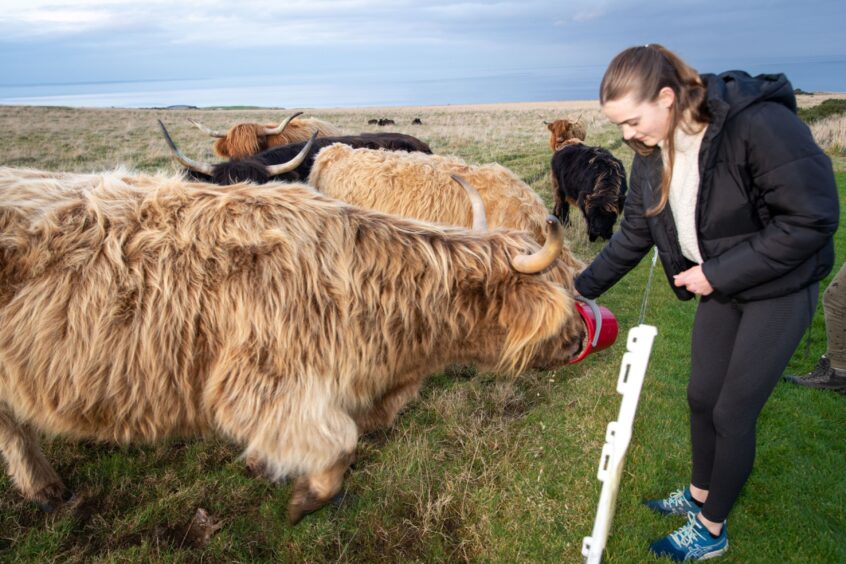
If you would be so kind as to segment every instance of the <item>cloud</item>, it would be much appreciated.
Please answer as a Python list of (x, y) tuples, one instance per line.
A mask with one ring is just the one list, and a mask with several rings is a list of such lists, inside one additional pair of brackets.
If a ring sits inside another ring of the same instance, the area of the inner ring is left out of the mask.
[[(429, 23), (433, 16), (408, 17), (412, 12), (425, 13), (410, 0), (297, 0), (282, 2), (263, 0), (239, 1), (236, 9), (231, 2), (218, 0), (207, 2), (173, 2), (169, 0), (106, 0), (102, 1), (74, 0), (12, 0), (0, 16), (0, 35), (6, 41), (36, 41), (79, 36), (84, 42), (92, 32), (99, 33), (100, 41), (122, 43), (136, 30), (143, 30), (147, 41), (177, 45), (219, 45), (229, 42), (233, 47), (322, 44), (429, 43), (448, 40), (447, 36), (438, 32)], [(110, 31), (118, 35), (112, 40), (107, 36)]]
[(594, 7), (578, 11), (572, 16), (572, 21), (579, 23), (594, 20), (607, 15), (608, 11), (606, 7), (600, 6)]
[(524, 15), (528, 12), (526, 3), (506, 2), (462, 2), (460, 3), (448, 3), (441, 5), (427, 5), (422, 11), (444, 17), (457, 18), (481, 18), (494, 16), (498, 17), (505, 16)]
[[(122, 15), (123, 10), (138, 4), (137, 0), (104, 0), (100, 1), (86, 0), (23, 0), (6, 0), (0, 15), (0, 31), (5, 40), (16, 39), (22, 40), (71, 35), (81, 35), (92, 31), (115, 28), (127, 24)], [(164, 6), (163, 0), (149, 0), (153, 4), (158, 2)]]
[[(233, 43), (248, 46), (298, 45), (318, 42), (336, 44), (413, 44), (488, 42), (519, 35), (535, 36), (547, 27), (560, 6), (552, 0), (537, 0), (489, 2), (454, 2), (439, 0), (422, 3), (406, 0), (240, 0), (234, 4), (227, 0), (174, 2), (170, 0), (10, 0), (0, 16), (0, 37), (21, 41), (80, 36), (95, 32), (114, 32), (124, 35), (134, 29), (143, 29), (151, 41), (176, 45)], [(524, 33), (529, 28), (535, 29), (536, 33)]]
[[(795, 11), (795, 3), (782, 0), (656, 0), (645, 4), (642, 0), (427, 0), (237, 0), (4, 0), (0, 16), (0, 53), (12, 82), (38, 82), (43, 75), (77, 75), (106, 80), (116, 73), (127, 78), (139, 76), (239, 75), (307, 68), (330, 72), (380, 68), (412, 73), (424, 69), (440, 75), (460, 69), (570, 68), (581, 65), (603, 67), (622, 47), (659, 41), (705, 69), (759, 62), (763, 56), (778, 63), (791, 56), (845, 56), (839, 25), (846, 16), (843, 0), (815, 0), (814, 9)], [(721, 41), (712, 40), (717, 30)]]

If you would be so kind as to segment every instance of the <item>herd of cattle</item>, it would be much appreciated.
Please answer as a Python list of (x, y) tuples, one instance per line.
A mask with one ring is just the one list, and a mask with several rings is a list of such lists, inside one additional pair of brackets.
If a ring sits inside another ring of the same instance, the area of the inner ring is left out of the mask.
[(170, 149), (187, 174), (59, 173), (0, 166), (0, 446), (12, 480), (23, 495), (51, 511), (70, 495), (39, 447), (36, 431), (117, 442), (150, 441), (172, 435), (223, 434), (245, 446), (245, 455), (274, 478), (297, 477), (287, 513), (293, 523), (325, 504), (340, 491), (360, 434), (391, 424), (399, 410), (416, 394), (426, 376), (456, 362), (509, 372), (560, 367), (576, 357), (585, 345), (586, 328), (574, 306), (573, 276), (583, 267), (564, 244), (561, 223), (568, 221), (568, 205), (577, 205), (587, 219), (590, 238), (608, 237), (625, 200), (625, 176), (619, 161), (575, 137), (552, 157), (556, 215), (549, 215), (540, 197), (514, 173), (499, 164), (471, 165), (455, 157), (433, 154), (426, 142), (400, 133), (343, 134), (325, 121), (290, 117), (279, 125), (240, 124), (223, 133), (195, 124), (215, 139), (214, 152), (231, 160), (216, 165), (185, 157), (159, 122)]
[[(373, 118), (369, 119), (367, 123), (371, 125), (385, 126), (390, 125), (396, 125), (396, 123), (393, 119), (387, 118)], [(422, 125), (422, 120), (418, 117), (414, 117), (410, 123), (413, 125)]]

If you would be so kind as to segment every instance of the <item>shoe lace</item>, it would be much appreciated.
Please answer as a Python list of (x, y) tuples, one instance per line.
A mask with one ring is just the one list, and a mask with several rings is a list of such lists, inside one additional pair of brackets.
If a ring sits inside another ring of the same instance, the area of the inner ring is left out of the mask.
[(687, 500), (684, 495), (684, 490), (680, 489), (675, 491), (670, 494), (665, 502), (667, 506), (672, 507), (681, 507), (689, 505)]
[(826, 356), (822, 356), (818, 361), (814, 369), (811, 373), (811, 377), (820, 378), (828, 376), (828, 374), (831, 368), (830, 360)]
[(678, 545), (684, 547), (688, 547), (695, 543), (698, 540), (704, 540), (705, 538), (703, 534), (697, 529), (696, 522), (696, 514), (692, 512), (688, 512), (688, 523), (679, 528), (678, 530), (670, 534), (671, 539)]

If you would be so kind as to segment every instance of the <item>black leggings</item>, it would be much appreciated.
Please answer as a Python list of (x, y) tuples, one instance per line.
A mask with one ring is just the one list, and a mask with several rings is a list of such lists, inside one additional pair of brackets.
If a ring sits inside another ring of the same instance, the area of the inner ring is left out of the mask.
[(756, 422), (760, 412), (780, 378), (811, 319), (816, 306), (819, 286), (815, 283), (803, 290), (783, 297), (746, 303), (735, 303), (712, 295), (701, 299), (696, 312), (692, 336), (692, 363), (688, 394), (688, 400), (691, 412), (692, 475), (691, 484), (710, 491), (702, 512), (704, 517), (715, 522), (723, 522), (727, 517), (751, 471), (755, 456)]

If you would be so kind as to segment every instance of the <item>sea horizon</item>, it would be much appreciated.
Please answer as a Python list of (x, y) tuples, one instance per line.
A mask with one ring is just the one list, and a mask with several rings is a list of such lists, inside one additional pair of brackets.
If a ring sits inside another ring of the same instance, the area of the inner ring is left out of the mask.
[[(529, 102), (544, 102), (597, 99), (599, 82), (604, 68), (596, 64), (555, 69), (529, 68), (510, 71), (441, 72), (436, 76), (418, 76), (411, 73), (393, 73), (389, 76), (375, 73), (314, 73), (283, 77), (276, 75), (257, 75), (222, 78), (213, 77), (176, 79), (152, 78), (129, 80), (27, 84), (0, 84), (0, 105), (66, 106), (85, 108), (164, 108), (172, 106), (286, 108), (355, 108), (405, 106), (427, 106)], [(830, 60), (826, 61), (771, 63), (739, 67), (753, 74), (783, 72), (795, 87), (807, 92), (846, 92), (846, 61)]]

